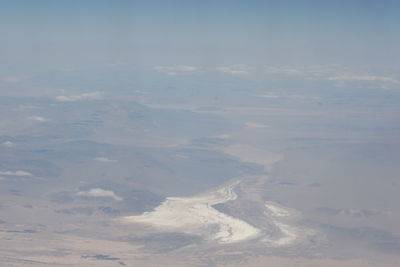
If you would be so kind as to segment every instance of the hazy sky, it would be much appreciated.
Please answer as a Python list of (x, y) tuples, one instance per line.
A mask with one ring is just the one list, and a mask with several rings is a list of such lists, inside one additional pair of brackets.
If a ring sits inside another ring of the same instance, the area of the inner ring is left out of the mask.
[(102, 64), (128, 63), (142, 65), (168, 65), (179, 64), (209, 66), (231, 64), (274, 65), (345, 64), (378, 65), (396, 65), (399, 60), (397, 49), (400, 45), (400, 2), (387, 0), (374, 1), (364, 0), (310, 1), (267, 1), (227, 1), (223, 0), (183, 1), (171, 0), (165, 1), (92, 0), (26, 1), (14, 0), (10, 1), (0, 0), (0, 58), (2, 62), (1, 72), (5, 75), (17, 75), (26, 74), (32, 71)]

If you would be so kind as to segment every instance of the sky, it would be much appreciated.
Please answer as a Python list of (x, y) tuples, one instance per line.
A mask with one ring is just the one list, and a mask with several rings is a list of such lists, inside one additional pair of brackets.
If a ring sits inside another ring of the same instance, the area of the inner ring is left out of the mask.
[(11, 1), (0, 0), (0, 58), (2, 62), (1, 71), (9, 75), (25, 74), (32, 71), (85, 66), (90, 67), (102, 64), (129, 63), (143, 66), (152, 65), (196, 65), (207, 66), (236, 64), (263, 65), (311, 65), (315, 64), (386, 65), (398, 66), (399, 56), (397, 49), (400, 45), (400, 34), (399, 2), (386, 0), (380, 1), (357, 0), (337, 1), (181, 1), (132, 1), (126, 0), (106, 1), (102, 0), (96, 1), (51, 1), (47, 0), (27, 1), (15, 0)]

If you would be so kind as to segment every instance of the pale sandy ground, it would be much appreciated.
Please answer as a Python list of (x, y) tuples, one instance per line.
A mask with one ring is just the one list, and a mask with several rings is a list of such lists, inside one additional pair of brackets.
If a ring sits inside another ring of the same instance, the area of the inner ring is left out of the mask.
[(254, 267), (265, 267), (269, 266), (274, 267), (364, 267), (368, 266), (379, 267), (396, 267), (400, 266), (400, 261), (384, 262), (379, 262), (359, 260), (346, 260), (324, 259), (314, 259), (296, 258), (292, 259), (275, 257), (254, 257), (256, 258), (237, 263), (221, 264), (216, 266), (222, 266), (237, 267), (241, 266)]
[(100, 254), (121, 258), (121, 261), (126, 258), (133, 258), (137, 255), (143, 257), (143, 253), (137, 253), (139, 247), (127, 243), (72, 236), (68, 235), (44, 233), (37, 234), (15, 233), (8, 233), (2, 232), (0, 234), (2, 242), (0, 244), (0, 266), (107, 266), (120, 265), (116, 262), (104, 262), (90, 258), (82, 258), (83, 255), (92, 256)]
[[(153, 255), (147, 254), (141, 251), (139, 246), (134, 245), (123, 242), (118, 242), (89, 238), (76, 237), (58, 234), (47, 234), (35, 235), (34, 240), (30, 234), (3, 233), (1, 235), (2, 243), (0, 251), (0, 266), (12, 266), (14, 267), (35, 266), (132, 266), (155, 267), (160, 266), (167, 267), (212, 266), (243, 267), (262, 267), (266, 266), (277, 267), (361, 267), (369, 266), (384, 267), (395, 267), (400, 266), (400, 261), (389, 261), (379, 262), (360, 260), (317, 259), (295, 258), (288, 258), (261, 256), (251, 256), (237, 261), (230, 259), (220, 261), (216, 264), (210, 263), (209, 258), (215, 257), (215, 255), (209, 255), (193, 253), (188, 253), (184, 255), (167, 255), (163, 254)], [(98, 254), (102, 254), (120, 258), (119, 260), (98, 260), (91, 258), (84, 258), (81, 256), (92, 256)], [(3, 241), (10, 238), (14, 240)]]

